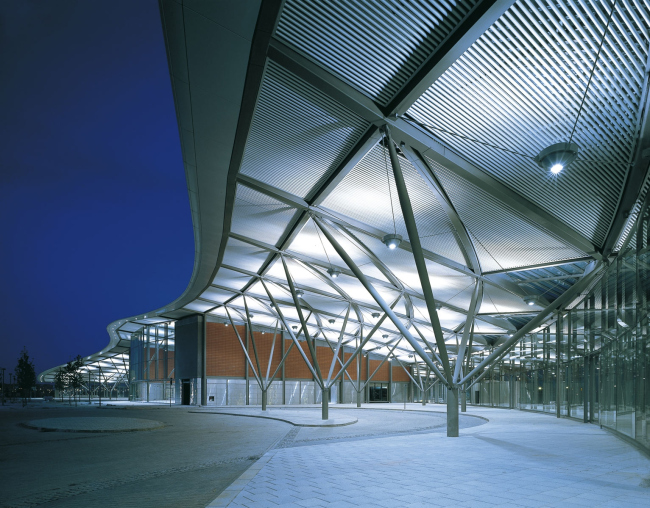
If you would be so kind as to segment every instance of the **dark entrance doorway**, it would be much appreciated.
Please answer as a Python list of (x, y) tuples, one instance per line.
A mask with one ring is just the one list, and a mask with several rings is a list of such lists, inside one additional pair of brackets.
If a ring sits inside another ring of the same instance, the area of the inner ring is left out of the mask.
[(369, 402), (388, 402), (388, 383), (370, 383), (369, 388)]
[(189, 379), (182, 379), (181, 382), (181, 405), (190, 405), (191, 397), (191, 387)]

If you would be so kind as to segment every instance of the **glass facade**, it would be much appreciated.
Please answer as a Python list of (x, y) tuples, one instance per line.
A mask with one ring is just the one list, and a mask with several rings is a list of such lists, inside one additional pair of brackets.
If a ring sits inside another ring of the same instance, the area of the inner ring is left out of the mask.
[(143, 401), (162, 401), (169, 402), (170, 398), (174, 401), (175, 397), (175, 383), (170, 383), (170, 378), (174, 378), (174, 322), (146, 326), (131, 335), (129, 367), (130, 400)]
[[(650, 418), (650, 381), (648, 369), (650, 346), (648, 322), (650, 259), (648, 251), (648, 222), (645, 218), (632, 241), (633, 245), (611, 261), (600, 277), (577, 303), (555, 315), (554, 321), (541, 330), (522, 339), (492, 371), (472, 387), (467, 395), (470, 403), (495, 407), (506, 407), (538, 411), (598, 424), (627, 436), (646, 448), (650, 448), (648, 425)], [(474, 366), (492, 351), (488, 349), (471, 359)]]

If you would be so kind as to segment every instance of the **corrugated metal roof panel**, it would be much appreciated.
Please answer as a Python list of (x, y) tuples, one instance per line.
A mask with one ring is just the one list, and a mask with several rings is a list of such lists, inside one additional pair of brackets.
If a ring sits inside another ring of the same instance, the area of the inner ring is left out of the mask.
[[(390, 162), (383, 146), (377, 145), (353, 169), (334, 190), (322, 204), (326, 208), (357, 220), (387, 233), (397, 232), (407, 241), (408, 236), (404, 222)], [(466, 263), (454, 236), (453, 229), (448, 217), (429, 188), (409, 161), (400, 156), (400, 164), (404, 175), (423, 248), (444, 256), (462, 264)]]
[(231, 232), (270, 244), (275, 244), (281, 237), (294, 214), (295, 209), (268, 196), (238, 184), (233, 211), (231, 226)]
[(339, 2), (287, 0), (275, 35), (289, 43), (319, 64), (382, 105), (386, 105), (390, 100), (471, 10), (478, 1), (472, 0), (435, 2), (416, 0), (406, 2), (399, 0), (386, 0), (379, 2), (366, 2), (358, 0)]
[(473, 238), (481, 265), (486, 272), (495, 269), (505, 269), (575, 258), (584, 257), (585, 253), (575, 249), (550, 233), (544, 231), (533, 223), (490, 195), (486, 192), (462, 179), (433, 160), (428, 159), (431, 166), (444, 186), (460, 217)]
[[(638, 135), (640, 104), (649, 45), (650, 5), (646, 2), (618, 2), (587, 93), (587, 85), (612, 6), (612, 1), (590, 2), (567, 0), (519, 0), (457, 60), (409, 110), (408, 114), (429, 127), (434, 134), (471, 161), (598, 244), (603, 241), (615, 212)], [(572, 138), (581, 148), (579, 159), (556, 177), (546, 173), (531, 159), (547, 146), (569, 140), (584, 96), (584, 103)]]
[(270, 60), (268, 64), (256, 108), (240, 172), (290, 193), (304, 198), (315, 185), (329, 176), (368, 127), (368, 123)]

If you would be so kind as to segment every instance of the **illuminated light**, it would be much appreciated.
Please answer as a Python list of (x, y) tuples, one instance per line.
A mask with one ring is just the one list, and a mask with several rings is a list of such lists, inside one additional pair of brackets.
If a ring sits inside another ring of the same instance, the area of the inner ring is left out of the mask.
[(391, 250), (393, 250), (399, 246), (402, 240), (402, 236), (397, 234), (388, 234), (384, 236), (382, 240), (385, 245)]
[(539, 305), (540, 305), (540, 302), (538, 297), (536, 296), (526, 296), (528, 297), (524, 297), (523, 300), (528, 306)]
[(579, 148), (577, 144), (573, 143), (557, 143), (542, 150), (534, 159), (538, 164), (541, 167), (556, 175), (559, 173), (576, 159), (579, 153)]
[(295, 292), (298, 297), (302, 297), (304, 295), (304, 291), (300, 289), (296, 289), (296, 291)]
[(327, 271), (327, 272), (330, 276), (330, 277), (334, 279), (339, 277), (341, 275), (341, 271), (339, 269), (333, 268), (329, 268)]

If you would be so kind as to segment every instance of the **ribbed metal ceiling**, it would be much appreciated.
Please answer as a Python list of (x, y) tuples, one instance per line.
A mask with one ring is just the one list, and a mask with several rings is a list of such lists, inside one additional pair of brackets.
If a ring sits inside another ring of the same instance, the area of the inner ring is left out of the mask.
[(275, 244), (282, 235), (294, 214), (295, 210), (291, 207), (272, 198), (242, 185), (238, 184), (231, 225), (231, 232), (237, 234), (254, 239), (258, 239), (269, 244)]
[[(407, 241), (408, 237), (402, 214), (392, 169), (382, 146), (377, 144), (355, 167), (324, 202), (322, 206), (344, 216), (350, 217), (387, 233), (397, 232)], [(422, 245), (426, 249), (463, 264), (465, 261), (453, 233), (453, 229), (448, 217), (429, 188), (408, 160), (400, 157), (400, 162), (416, 219)]]
[(466, 16), (477, 2), (473, 0), (432, 2), (419, 0), (408, 1), (386, 0), (379, 2), (368, 2), (357, 0), (338, 2), (287, 0), (276, 33), (277, 37), (289, 43), (319, 64), (326, 68), (380, 104), (386, 105), (440, 44)]
[[(409, 110), (408, 115), (431, 127), (431, 131), (468, 159), (598, 244), (603, 242), (616, 209), (638, 135), (642, 93), (645, 86), (650, 24), (650, 6), (647, 2), (622, 0), (617, 3), (589, 88), (585, 94), (613, 1), (592, 2), (565, 0), (519, 0), (457, 60)], [(556, 177), (552, 177), (532, 160), (541, 150), (554, 143), (569, 141), (577, 117), (573, 140), (581, 149), (579, 159)], [(578, 118), (583, 95), (584, 105)]]
[(368, 123), (273, 62), (269, 62), (259, 96), (240, 172), (297, 196), (305, 197), (318, 182), (327, 178), (368, 127)]
[(433, 160), (428, 159), (430, 165), (443, 185), (454, 204), (459, 215), (473, 239), (481, 265), (486, 271), (520, 267), (582, 257), (586, 254), (570, 246), (539, 227), (478, 187), (465, 181)]

